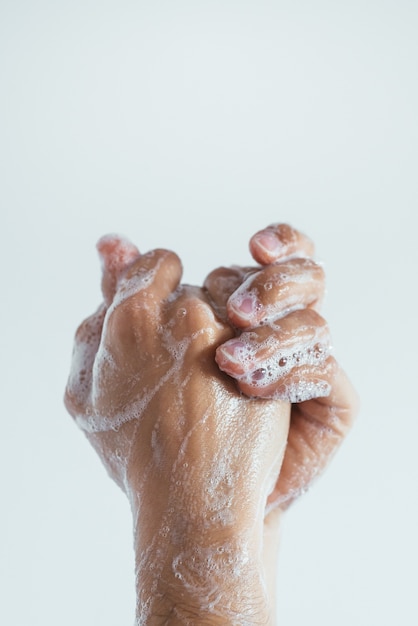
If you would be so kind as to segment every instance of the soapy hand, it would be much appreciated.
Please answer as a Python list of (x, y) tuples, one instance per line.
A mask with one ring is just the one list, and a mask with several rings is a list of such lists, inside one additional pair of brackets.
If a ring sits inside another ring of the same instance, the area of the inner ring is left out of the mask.
[[(72, 366), (65, 396), (66, 406), (97, 451), (110, 475), (127, 494), (133, 511), (137, 578), (137, 623), (153, 623), (152, 616), (170, 614), (174, 605), (181, 614), (180, 623), (196, 623), (185, 619), (194, 609), (198, 617), (218, 615), (221, 623), (252, 623), (244, 616), (266, 613), (265, 587), (261, 581), (260, 558), (266, 501), (274, 487), (284, 453), (289, 423), (289, 405), (287, 401), (250, 399), (241, 394), (232, 378), (221, 372), (215, 360), (215, 349), (234, 336), (234, 328), (216, 313), (208, 290), (180, 284), (182, 270), (180, 260), (173, 252), (157, 250), (141, 255), (132, 244), (117, 237), (105, 237), (97, 244), (103, 263), (102, 286), (104, 301), (95, 314), (82, 323), (76, 334)], [(208, 597), (217, 598), (207, 605), (201, 600)], [(176, 607), (180, 596), (183, 608)]]
[[(182, 269), (180, 261), (174, 253), (164, 250), (155, 250), (143, 255), (130, 243), (117, 237), (105, 237), (97, 244), (103, 263), (102, 284), (104, 303), (95, 314), (82, 323), (76, 334), (73, 362), (65, 397), (67, 407), (98, 451), (111, 476), (127, 491), (140, 481), (142, 490), (157, 472), (165, 475), (166, 485), (181, 482), (201, 465), (213, 468), (214, 473), (227, 472), (230, 480), (243, 475), (245, 466), (250, 471), (251, 457), (255, 455), (257, 466), (265, 466), (265, 475), (270, 471), (274, 459), (277, 472), (287, 432), (288, 402), (260, 402), (242, 398), (231, 379), (220, 371), (215, 361), (215, 349), (235, 334), (231, 326), (216, 315), (205, 289), (180, 284)], [(258, 450), (262, 440), (266, 444), (264, 450)], [(273, 434), (274, 445), (268, 442)]]
[[(180, 285), (182, 270), (180, 261), (174, 253), (158, 249), (142, 256), (134, 245), (118, 237), (105, 237), (97, 244), (103, 266), (102, 289), (105, 303), (77, 330), (72, 367), (66, 391), (66, 405), (99, 452), (111, 476), (126, 490), (128, 475), (147, 476), (161, 438), (162, 447), (172, 446), (172, 463), (165, 461), (167, 468), (172, 466), (192, 427), (201, 420), (216, 432), (227, 435), (232, 415), (240, 416), (240, 430), (249, 454), (252, 446), (247, 432), (254, 420), (259, 424), (264, 411), (276, 413), (276, 422), (281, 424), (281, 436), (276, 438), (276, 479), (274, 488), (268, 496), (268, 504), (286, 506), (298, 496), (324, 468), (350, 427), (356, 408), (356, 396), (347, 378), (330, 353), (330, 335), (327, 325), (317, 312), (324, 294), (324, 273), (322, 267), (313, 261), (314, 247), (309, 238), (284, 223), (261, 230), (251, 239), (250, 248), (258, 267), (218, 268), (207, 277), (203, 289)], [(217, 366), (237, 381), (239, 389), (249, 397), (272, 399), (276, 401), (259, 403), (239, 397), (228, 379), (220, 373), (214, 361), (215, 349)], [(290, 428), (282, 469), (278, 472), (287, 434), (286, 420), (278, 417), (292, 402)], [(271, 455), (262, 455), (269, 467)]]
[(284, 509), (309, 487), (312, 482), (324, 469), (351, 427), (358, 405), (357, 395), (349, 380), (332, 355), (330, 332), (325, 321), (318, 313), (325, 292), (325, 275), (322, 267), (313, 261), (314, 245), (308, 237), (286, 224), (274, 224), (254, 234), (250, 242), (251, 253), (261, 268), (218, 268), (207, 277), (205, 284), (220, 315), (234, 327), (236, 336), (217, 348), (216, 361), (222, 370), (235, 378), (241, 391), (251, 397), (280, 399), (292, 402), (290, 426), (286, 450), (280, 473), (273, 491), (269, 496), (267, 510), (279, 506)]
[[(103, 302), (96, 313), (82, 323), (76, 333), (72, 365), (65, 396), (66, 406), (91, 442), (111, 476), (127, 494), (134, 514), (137, 575), (137, 614), (143, 624), (156, 612), (169, 615), (180, 596), (185, 602), (180, 622), (194, 605), (197, 616), (219, 614), (221, 623), (243, 623), (244, 616), (267, 611), (260, 575), (260, 552), (271, 511), (286, 508), (322, 471), (349, 429), (356, 409), (356, 395), (331, 353), (328, 327), (318, 312), (324, 291), (324, 272), (312, 259), (314, 246), (308, 238), (286, 225), (274, 225), (254, 235), (249, 245), (257, 267), (219, 268), (210, 273), (202, 288), (181, 285), (182, 263), (173, 252), (157, 249), (142, 255), (132, 243), (115, 236), (104, 237), (97, 244), (103, 267), (102, 286)], [(202, 599), (216, 594), (216, 602), (202, 608)]]

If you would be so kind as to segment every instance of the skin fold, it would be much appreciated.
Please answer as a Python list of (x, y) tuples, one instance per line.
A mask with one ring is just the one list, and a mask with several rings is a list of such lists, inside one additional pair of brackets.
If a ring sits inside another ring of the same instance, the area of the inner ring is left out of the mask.
[(323, 268), (313, 261), (314, 248), (310, 239), (286, 224), (274, 224), (253, 235), (249, 248), (257, 265), (249, 267), (216, 268), (200, 287), (181, 284), (182, 263), (174, 252), (158, 249), (143, 254), (130, 242), (117, 236), (104, 236), (97, 245), (102, 264), (102, 305), (77, 329), (72, 364), (65, 395), (66, 406), (97, 452), (110, 476), (128, 496), (133, 514), (138, 624), (274, 624), (274, 570), (281, 514), (324, 469), (351, 426), (357, 407), (357, 398), (348, 379), (331, 354), (329, 329), (319, 313), (325, 282)]

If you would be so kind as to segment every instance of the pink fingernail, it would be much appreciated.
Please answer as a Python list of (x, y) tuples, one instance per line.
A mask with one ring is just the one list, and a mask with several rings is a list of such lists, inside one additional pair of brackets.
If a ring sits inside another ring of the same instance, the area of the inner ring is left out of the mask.
[(254, 312), (256, 306), (255, 302), (253, 298), (247, 297), (242, 300), (238, 307), (236, 307), (240, 312), (245, 314), (248, 315)]
[(235, 312), (240, 318), (251, 321), (255, 313), (261, 309), (262, 305), (254, 295), (242, 294), (237, 294), (230, 299), (228, 304)]
[(219, 347), (218, 350), (225, 358), (237, 364), (241, 363), (242, 359), (242, 353), (246, 348), (246, 344), (239, 340), (231, 340)]
[(258, 246), (262, 248), (267, 252), (271, 253), (272, 252), (276, 252), (280, 249), (281, 245), (275, 234), (268, 231), (263, 232), (258, 234), (254, 237), (254, 241), (256, 242)]
[(221, 370), (234, 377), (238, 377), (245, 373), (245, 369), (243, 363), (245, 359), (245, 355), (249, 347), (241, 341), (237, 340), (231, 340), (228, 342), (218, 347), (216, 351), (216, 361)]

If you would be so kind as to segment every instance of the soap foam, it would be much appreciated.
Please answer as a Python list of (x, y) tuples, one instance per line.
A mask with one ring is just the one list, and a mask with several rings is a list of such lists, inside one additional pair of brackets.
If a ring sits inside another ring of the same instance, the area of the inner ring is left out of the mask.
[[(306, 294), (302, 291), (293, 287), (294, 284), (306, 284), (315, 280), (315, 274), (318, 264), (309, 259), (298, 259), (298, 264), (278, 264), (274, 272), (269, 275), (265, 283), (255, 288), (253, 283), (257, 281), (257, 274), (250, 275), (236, 290), (229, 299), (229, 306), (236, 310), (238, 315), (242, 315), (239, 310), (246, 300), (252, 303), (252, 312), (249, 317), (256, 319), (258, 324), (266, 323), (280, 319), (289, 313), (306, 307)], [(272, 303), (263, 305), (260, 301), (259, 289), (269, 292), (274, 288), (280, 291), (280, 297), (276, 297)], [(260, 311), (264, 311), (263, 318), (259, 319)]]
[[(280, 392), (272, 392), (271, 398), (287, 400), (291, 402), (299, 402), (315, 397), (329, 395), (331, 386), (323, 380), (309, 381), (300, 380), (286, 385), (286, 380), (292, 380), (292, 373), (300, 366), (320, 367), (324, 365), (332, 350), (329, 340), (329, 334), (325, 326), (314, 328), (310, 338), (296, 348), (289, 346), (284, 342), (277, 349), (277, 338), (272, 335), (268, 337), (263, 341), (255, 345), (256, 334), (250, 331), (241, 335), (234, 351), (233, 359), (241, 366), (242, 374), (234, 374), (234, 378), (247, 385), (251, 385), (256, 391), (280, 383)], [(263, 357), (259, 355), (263, 353), (268, 356)], [(285, 391), (283, 391), (283, 382), (285, 386)]]
[(101, 338), (103, 321), (105, 314), (105, 308), (102, 304), (95, 314), (90, 318), (84, 322), (78, 331), (75, 338), (71, 364), (67, 387), (68, 392), (77, 402), (81, 404), (85, 403), (90, 393), (92, 370)]

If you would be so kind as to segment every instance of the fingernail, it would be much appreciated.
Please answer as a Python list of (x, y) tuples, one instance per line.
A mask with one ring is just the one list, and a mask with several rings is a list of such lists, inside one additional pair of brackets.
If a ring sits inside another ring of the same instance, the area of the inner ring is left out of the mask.
[(264, 249), (268, 253), (276, 252), (282, 247), (280, 242), (274, 233), (268, 231), (264, 231), (255, 235), (253, 240), (260, 248)]
[(232, 339), (217, 348), (216, 353), (216, 361), (222, 370), (233, 373), (235, 376), (244, 373), (243, 361), (248, 352), (248, 345), (239, 340)]
[(242, 361), (242, 357), (243, 351), (248, 347), (245, 343), (239, 340), (232, 339), (218, 348), (218, 351), (230, 361), (235, 363), (239, 363)]
[(258, 299), (254, 295), (244, 294), (236, 294), (229, 299), (228, 306), (231, 307), (238, 316), (246, 320), (251, 320), (254, 316), (254, 314), (260, 310), (262, 306)]

